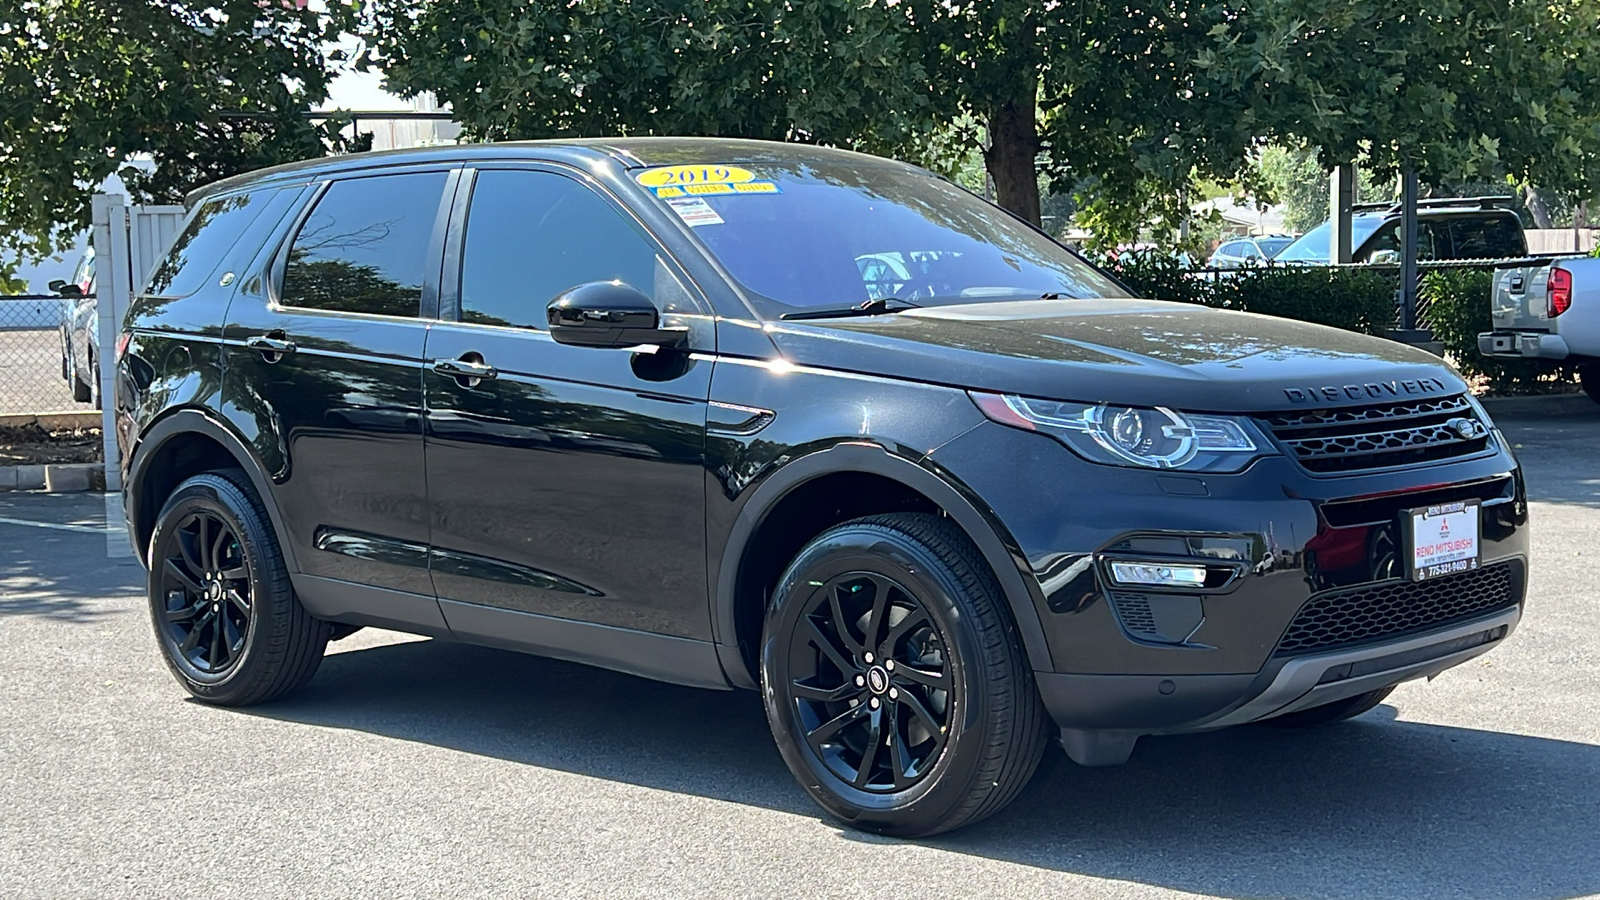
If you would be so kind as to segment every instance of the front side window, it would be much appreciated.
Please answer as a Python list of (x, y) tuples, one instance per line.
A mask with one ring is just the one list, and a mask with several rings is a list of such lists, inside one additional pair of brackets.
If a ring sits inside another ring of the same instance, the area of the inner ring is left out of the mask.
[(715, 164), (646, 169), (634, 174), (642, 186), (673, 211), (770, 318), (811, 309), (831, 309), (890, 297), (925, 306), (1058, 296), (1072, 298), (1127, 296), (1123, 289), (1065, 248), (1001, 210), (953, 184), (908, 166), (844, 158), (731, 166)]
[[(1276, 259), (1283, 262), (1326, 263), (1331, 260), (1330, 244), (1331, 236), (1331, 224), (1326, 221), (1302, 235), (1279, 253)], [(1351, 221), (1351, 246), (1353, 251), (1361, 247), (1362, 243), (1384, 223), (1384, 215), (1355, 215)]]
[(147, 294), (165, 297), (185, 297), (199, 290), (229, 251), (265, 206), (272, 191), (241, 193), (207, 199), (191, 216), (169, 252), (152, 273)]
[(279, 300), (285, 306), (391, 316), (418, 317), (423, 278), (446, 174), (429, 172), (357, 178), (332, 183), (301, 226), (290, 247)]
[(619, 280), (649, 295), (663, 312), (688, 312), (688, 298), (639, 227), (598, 194), (575, 179), (554, 173), (523, 170), (482, 170), (476, 176), (467, 222), (461, 272), (461, 320), (469, 323), (529, 328), (545, 328), (547, 303), (570, 288), (589, 282)]

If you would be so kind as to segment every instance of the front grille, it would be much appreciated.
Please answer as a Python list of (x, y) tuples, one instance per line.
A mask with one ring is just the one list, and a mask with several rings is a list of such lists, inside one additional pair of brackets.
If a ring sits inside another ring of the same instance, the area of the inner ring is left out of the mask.
[[(1340, 409), (1294, 411), (1268, 415), (1259, 420), (1302, 466), (1313, 473), (1343, 473), (1459, 458), (1481, 452), (1488, 448), (1488, 429), (1462, 394), (1452, 397)], [(1461, 423), (1470, 422), (1470, 434), (1462, 434)]]
[(1306, 600), (1278, 644), (1276, 655), (1295, 655), (1400, 636), (1513, 606), (1520, 600), (1520, 570), (1515, 562), (1505, 562), (1472, 571), (1421, 582), (1393, 580), (1319, 593)]

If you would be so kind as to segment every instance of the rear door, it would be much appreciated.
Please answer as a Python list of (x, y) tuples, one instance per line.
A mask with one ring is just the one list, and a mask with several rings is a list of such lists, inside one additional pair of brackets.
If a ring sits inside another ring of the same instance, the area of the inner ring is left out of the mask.
[[(705, 552), (705, 475), (702, 462), (711, 362), (677, 351), (650, 353), (560, 345), (545, 330), (546, 306), (558, 293), (582, 283), (619, 279), (651, 296), (668, 324), (688, 324), (697, 348), (710, 350), (712, 328), (701, 300), (684, 288), (688, 281), (630, 213), (582, 175), (556, 169), (488, 168), (464, 176), (464, 241), (446, 263), (444, 320), (430, 332), (426, 354), (436, 368), (425, 372), (427, 475), (431, 505), (434, 583), (452, 629), (473, 634), (486, 606), (701, 640), (710, 638)], [(461, 377), (463, 363), (494, 377)]]
[(263, 456), (297, 561), (304, 575), (427, 597), (423, 604), (396, 599), (395, 622), (415, 618), (404, 609), (438, 612), (427, 567), (428, 522), (421, 424), (423, 355), (427, 326), (437, 309), (439, 263), (456, 170), (447, 166), (344, 177), (322, 184), (279, 250), (270, 273), (266, 302), (233, 302), (227, 327), (229, 418), (257, 432), (249, 436)]

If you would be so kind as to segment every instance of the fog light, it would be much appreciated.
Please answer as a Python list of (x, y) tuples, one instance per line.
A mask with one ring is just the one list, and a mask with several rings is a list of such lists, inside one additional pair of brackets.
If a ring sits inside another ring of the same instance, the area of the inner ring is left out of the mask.
[(1114, 580), (1123, 584), (1172, 587), (1203, 587), (1206, 581), (1207, 571), (1204, 566), (1174, 566), (1145, 563), (1111, 562), (1111, 570)]

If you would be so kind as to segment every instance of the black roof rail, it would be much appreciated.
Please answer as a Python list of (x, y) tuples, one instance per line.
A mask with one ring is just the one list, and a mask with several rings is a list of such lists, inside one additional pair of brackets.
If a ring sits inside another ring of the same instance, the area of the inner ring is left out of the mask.
[[(1453, 208), (1490, 210), (1502, 205), (1509, 207), (1514, 204), (1515, 198), (1511, 196), (1480, 196), (1476, 197), (1434, 198), (1418, 199), (1418, 209), (1448, 209)], [(1393, 202), (1372, 202), (1352, 205), (1352, 212), (1368, 212), (1381, 211), (1394, 214), (1402, 213), (1401, 203)]]

